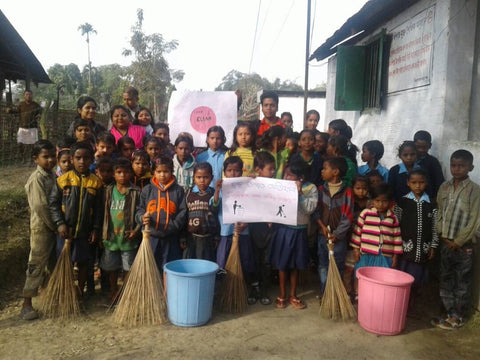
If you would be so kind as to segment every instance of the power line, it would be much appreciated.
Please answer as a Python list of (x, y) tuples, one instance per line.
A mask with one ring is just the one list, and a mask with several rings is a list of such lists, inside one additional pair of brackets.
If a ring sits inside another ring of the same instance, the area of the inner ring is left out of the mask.
[(257, 15), (256, 25), (255, 30), (254, 36), (252, 49), (251, 56), (248, 73), (250, 74), (251, 73), (251, 69), (254, 53), (256, 41), (257, 35), (258, 26), (260, 13), (261, 7), (261, 0), (259, 0), (259, 5)]
[(277, 32), (277, 36), (272, 44), (272, 45), (268, 53), (270, 55), (280, 36), (282, 32), (286, 22), (290, 14), (292, 9), (295, 2), (295, 0), (292, 0), (290, 7), (284, 19), (281, 27), (278, 33)]

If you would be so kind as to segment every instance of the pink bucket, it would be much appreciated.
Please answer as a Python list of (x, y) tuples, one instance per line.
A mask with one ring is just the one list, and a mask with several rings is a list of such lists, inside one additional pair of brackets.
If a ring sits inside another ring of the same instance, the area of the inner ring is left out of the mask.
[(400, 333), (404, 329), (408, 305), (411, 285), (414, 281), (413, 276), (402, 271), (381, 267), (364, 267), (357, 270), (358, 284), (358, 320), (360, 325), (366, 330), (373, 333), (383, 335), (395, 335)]

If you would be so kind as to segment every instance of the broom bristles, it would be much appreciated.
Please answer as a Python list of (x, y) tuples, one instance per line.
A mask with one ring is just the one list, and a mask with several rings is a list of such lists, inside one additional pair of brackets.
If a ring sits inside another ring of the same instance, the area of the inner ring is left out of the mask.
[(232, 244), (228, 258), (225, 267), (227, 273), (223, 281), (223, 285), (221, 289), (220, 304), (220, 310), (231, 313), (240, 313), (246, 310), (247, 306), (247, 291), (243, 275), (238, 245), (239, 237), (238, 233), (235, 232), (232, 240)]
[(143, 238), (126, 282), (120, 292), (118, 304), (113, 313), (113, 320), (118, 324), (129, 327), (141, 325), (152, 325), (161, 324), (166, 321), (166, 304), (164, 294), (163, 286), (158, 268), (153, 253), (149, 240), (149, 230), (143, 231)]
[(336, 320), (340, 319), (344, 320), (351, 319), (356, 317), (356, 312), (346, 291), (334, 257), (333, 249), (334, 245), (329, 241), (328, 245), (329, 251), (329, 263), (327, 280), (320, 307), (320, 314), (325, 318)]
[(41, 306), (41, 310), (46, 317), (73, 318), (79, 316), (80, 310), (78, 300), (78, 294), (73, 272), (73, 265), (70, 257), (71, 239), (66, 239), (65, 243), (53, 272), (43, 295), (43, 301)]

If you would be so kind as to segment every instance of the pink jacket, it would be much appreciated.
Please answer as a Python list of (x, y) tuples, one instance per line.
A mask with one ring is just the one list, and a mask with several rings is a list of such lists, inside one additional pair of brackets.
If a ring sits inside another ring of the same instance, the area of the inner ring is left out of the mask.
[[(144, 136), (145, 138), (146, 133), (145, 129), (142, 126), (129, 124), (129, 125), (126, 136), (127, 136), (133, 139), (135, 143), (135, 148), (137, 149), (141, 149), (144, 147), (143, 142)], [(110, 131), (115, 138), (117, 144), (120, 138), (124, 136), (116, 128), (112, 126), (111, 130)]]

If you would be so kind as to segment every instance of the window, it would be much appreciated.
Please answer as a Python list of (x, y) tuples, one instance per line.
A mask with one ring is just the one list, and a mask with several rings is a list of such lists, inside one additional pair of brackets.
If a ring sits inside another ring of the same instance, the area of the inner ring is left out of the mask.
[(339, 46), (337, 53), (337, 65), (335, 99), (335, 110), (355, 110), (359, 111), (372, 108), (376, 109), (380, 109), (382, 105), (382, 98), (384, 93), (386, 77), (385, 70), (387, 69), (386, 62), (387, 57), (386, 46), (387, 37), (385, 30), (383, 30), (374, 40), (363, 46)]

